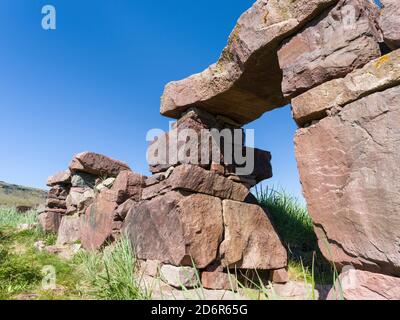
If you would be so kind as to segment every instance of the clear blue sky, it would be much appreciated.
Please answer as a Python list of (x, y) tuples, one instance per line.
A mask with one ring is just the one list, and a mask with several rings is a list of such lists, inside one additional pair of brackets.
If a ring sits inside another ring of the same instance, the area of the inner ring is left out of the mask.
[[(199, 1), (177, 0), (164, 1), (104, 0), (89, 1), (75, 0), (2, 0), (0, 4), (0, 121), (0, 180), (35, 187), (44, 187), (47, 176), (66, 168), (73, 154), (87, 150), (102, 153), (128, 162), (133, 170), (148, 174), (145, 155), (147, 146), (145, 139), (147, 131), (152, 128), (168, 129), (168, 119), (159, 114), (160, 97), (166, 82), (180, 79), (202, 70), (217, 60), (238, 17), (253, 4), (253, 0), (207, 0)], [(248, 127), (256, 129), (256, 146), (271, 151), (273, 155), (274, 179), (267, 181), (269, 185), (281, 186), (299, 197), (301, 192), (293, 149), (293, 138), (296, 127), (291, 117), (290, 109), (286, 107), (268, 114)], [(53, 4), (57, 10), (57, 31), (46, 31), (41, 28), (41, 7), (47, 4)]]

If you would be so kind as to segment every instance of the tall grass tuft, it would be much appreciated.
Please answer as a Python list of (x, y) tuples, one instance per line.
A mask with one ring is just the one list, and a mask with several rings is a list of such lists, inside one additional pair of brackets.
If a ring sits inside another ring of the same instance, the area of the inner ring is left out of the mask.
[(0, 246), (0, 300), (8, 299), (12, 295), (25, 290), (34, 284), (40, 281), (41, 277), (40, 269), (37, 265), (33, 265), (24, 255), (14, 254), (5, 246)]
[(316, 282), (320, 284), (332, 284), (333, 273), (334, 271), (330, 263), (325, 259), (320, 251), (312, 220), (305, 206), (301, 204), (298, 200), (283, 190), (279, 191), (268, 188), (266, 189), (256, 189), (256, 196), (261, 206), (267, 209), (281, 238), (288, 250), (289, 254), (289, 273), (299, 271), (301, 277), (306, 276), (310, 284)]
[(77, 260), (77, 264), (82, 264), (83, 270), (89, 281), (89, 286), (92, 288), (93, 294), (96, 298), (104, 300), (145, 300), (150, 299), (150, 295), (142, 285), (142, 279), (136, 275), (136, 271), (137, 262), (129, 240), (124, 236), (111, 248), (107, 248), (102, 252), (83, 252), (78, 255)]
[(37, 223), (37, 215), (38, 217), (37, 211), (33, 210), (30, 211), (25, 213), (20, 213), (14, 208), (0, 208), (0, 227), (9, 227), (16, 228), (18, 225), (23, 224), (33, 224)]
[(256, 194), (257, 198), (262, 206), (267, 208), (269, 212), (273, 217), (273, 220), (279, 230), (281, 236), (290, 247), (297, 247), (301, 245), (303, 250), (311, 250), (315, 248), (316, 236), (313, 229), (313, 224), (311, 219), (305, 206), (301, 205), (298, 200), (287, 193), (284, 190), (278, 191), (268, 188), (264, 190), (257, 189)]

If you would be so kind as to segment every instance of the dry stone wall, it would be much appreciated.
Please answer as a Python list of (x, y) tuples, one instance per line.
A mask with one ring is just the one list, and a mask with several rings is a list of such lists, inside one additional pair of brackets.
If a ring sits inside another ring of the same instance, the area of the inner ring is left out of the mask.
[[(266, 282), (279, 272), (286, 280), (287, 253), (266, 211), (260, 207), (249, 189), (257, 183), (272, 176), (271, 155), (267, 152), (256, 149), (256, 165), (250, 174), (243, 177), (235, 174), (234, 165), (225, 165), (222, 157), (219, 163), (210, 162), (204, 165), (177, 162), (165, 163), (161, 166), (151, 164), (149, 169), (155, 173), (149, 178), (131, 171), (124, 163), (95, 153), (85, 152), (74, 157), (67, 172), (68, 178), (61, 180), (59, 174), (48, 179), (58, 188), (63, 185), (63, 211), (58, 215), (57, 228), (45, 230), (58, 233), (57, 245), (69, 244), (80, 241), (85, 250), (100, 250), (117, 239), (123, 234), (129, 238), (145, 274), (149, 276), (161, 276), (165, 282), (174, 287), (181, 287), (176, 283), (185, 283), (191, 288), (193, 279), (183, 279), (184, 275), (199, 271), (205, 288), (216, 290), (228, 290), (232, 288), (229, 273), (254, 271), (254, 275), (261, 274)], [(175, 128), (196, 128), (200, 126), (209, 130), (217, 125), (221, 128), (232, 128), (232, 121), (193, 109), (183, 115), (182, 121), (178, 121)], [(39, 216), (42, 222), (48, 216), (49, 208)], [(157, 140), (158, 147), (165, 146), (162, 140)]]
[[(258, 183), (273, 176), (270, 152), (245, 147), (245, 139), (220, 141), (214, 132), (243, 133), (242, 126), (256, 119), (266, 112), (291, 102), (294, 119), (299, 126), (295, 136), (296, 156), (304, 193), (322, 253), (342, 271), (342, 279), (355, 280), (355, 285), (345, 292), (347, 299), (375, 297), (390, 299), (398, 296), (398, 291), (390, 289), (400, 278), (400, 188), (398, 176), (400, 157), (400, 59), (399, 6), (397, 0), (382, 0), (383, 11), (371, 0), (258, 0), (238, 21), (219, 60), (201, 73), (167, 84), (161, 100), (161, 114), (177, 119), (169, 132), (158, 137), (149, 147), (149, 169), (152, 174), (149, 178), (132, 172), (126, 164), (98, 154), (87, 152), (75, 156), (68, 171), (49, 178), (50, 191), (46, 210), (39, 216), (45, 231), (59, 232), (59, 244), (79, 240), (86, 250), (100, 249), (124, 234), (128, 236), (146, 274), (153, 277), (160, 276), (172, 287), (184, 282), (188, 287), (198, 285), (194, 265), (200, 272), (203, 287), (225, 291), (232, 282), (228, 270), (254, 271), (277, 283), (287, 283), (287, 253), (267, 212), (259, 206), (250, 189)], [(231, 161), (233, 152), (240, 149), (240, 154), (254, 154), (253, 171), (238, 175), (242, 163)], [(173, 140), (186, 132), (192, 133), (183, 140)], [(215, 145), (220, 156), (214, 158)], [(345, 267), (357, 268), (350, 272)]]
[[(395, 0), (382, 0), (382, 10), (371, 0), (304, 1), (264, 1), (258, 0), (239, 20), (219, 61), (201, 73), (167, 85), (161, 103), (161, 114), (177, 117), (185, 110), (194, 107), (216, 114), (223, 114), (242, 124), (257, 119), (262, 113), (292, 102), (293, 116), (299, 127), (295, 137), (296, 155), (304, 193), (322, 251), (339, 269), (349, 265), (358, 269), (360, 282), (348, 297), (367, 297), (360, 287), (364, 280), (382, 282), (382, 291), (386, 284), (394, 284), (398, 279), (388, 280), (380, 274), (390, 277), (399, 277), (400, 231), (400, 191), (398, 187), (397, 165), (399, 161), (400, 104), (399, 61), (399, 2)], [(377, 293), (380, 297), (391, 298), (385, 294)], [(372, 276), (361, 272), (375, 272)], [(370, 287), (379, 288), (379, 282)]]
[(193, 106), (203, 109), (211, 113), (224, 115), (244, 125), (256, 119), (266, 112), (286, 104), (288, 100), (283, 96), (281, 88), (282, 73), (280, 69), (276, 52), (282, 40), (294, 33), (337, 1), (333, 0), (304, 0), (292, 1), (270, 0), (258, 0), (249, 10), (242, 15), (231, 34), (227, 45), (218, 61), (202, 72), (182, 80), (169, 83), (166, 87), (161, 100), (161, 114), (178, 119), (184, 111)]
[[(58, 244), (62, 245), (79, 241), (86, 242), (86, 238), (82, 236), (86, 230), (83, 217), (88, 210), (100, 199), (104, 198), (102, 191), (109, 190), (115, 181), (117, 185), (121, 184), (121, 177), (125, 177), (125, 172), (130, 172), (128, 165), (119, 161), (94, 153), (88, 152), (84, 152), (73, 157), (68, 169), (53, 176), (49, 177), (47, 183), (50, 188), (44, 211), (40, 212), (39, 219), (44, 231), (49, 232), (58, 233)], [(116, 194), (115, 197), (118, 201), (125, 196), (121, 194)]]
[[(202, 273), (203, 284), (206, 288), (220, 290), (229, 287), (229, 270), (244, 270), (272, 271), (266, 274), (267, 281), (275, 269), (285, 273), (287, 265), (287, 253), (266, 212), (259, 205), (249, 189), (259, 182), (272, 177), (271, 156), (269, 152), (256, 149), (247, 150), (242, 139), (220, 147), (221, 156), (214, 160), (211, 154), (212, 148), (206, 148), (205, 162), (200, 159), (204, 154), (201, 135), (205, 136), (207, 143), (211, 146), (215, 141), (212, 130), (242, 131), (240, 125), (225, 116), (212, 114), (197, 108), (189, 108), (172, 127), (171, 131), (158, 138), (149, 148), (152, 176), (147, 179), (142, 194), (142, 200), (128, 211), (123, 226), (123, 232), (128, 235), (139, 259), (146, 261), (158, 261), (165, 265), (177, 267), (197, 267)], [(235, 169), (239, 164), (226, 162), (226, 151), (235, 144), (243, 153), (254, 151), (255, 168), (247, 175), (237, 175)], [(193, 131), (196, 139), (179, 141), (175, 145), (170, 138), (189, 129)], [(179, 154), (191, 151), (185, 161), (175, 159), (159, 157), (162, 149), (169, 156), (172, 148)], [(160, 163), (153, 161), (161, 159)]]
[[(400, 111), (399, 49), (377, 58), (378, 51), (364, 43), (359, 49), (365, 50), (363, 58), (367, 57), (366, 65), (347, 69), (343, 76), (315, 87), (309, 81), (305, 93), (295, 96), (292, 101), (294, 119), (302, 127), (296, 132), (295, 143), (299, 170), (304, 192), (320, 243), (320, 247), (326, 258), (335, 263), (339, 269), (350, 264), (359, 269), (395, 276), (399, 276), (400, 192), (397, 187), (396, 165), (399, 161), (399, 151), (398, 138), (400, 130), (398, 115)], [(367, 35), (376, 41), (381, 41), (378, 33), (388, 28), (384, 23), (385, 19), (396, 17), (396, 11), (394, 7), (392, 12), (382, 10), (380, 20), (375, 14), (367, 16), (374, 18), (370, 25), (379, 28), (362, 33), (361, 38)], [(352, 54), (358, 51), (349, 43), (339, 49), (342, 53), (347, 51)], [(332, 70), (321, 65), (319, 70), (325, 74)], [(361, 5), (370, 7), (371, 3), (364, 1)], [(392, 40), (386, 44), (395, 49)], [(296, 36), (288, 41), (295, 41)], [(358, 24), (366, 24), (356, 20)], [(351, 34), (358, 39), (357, 34)]]
[[(343, 73), (335, 75), (335, 80), (329, 81), (315, 81), (321, 77), (311, 76), (312, 81), (308, 80), (308, 72), (301, 72), (294, 83), (308, 84), (295, 93), (292, 103), (294, 118), (301, 127), (297, 132), (295, 138), (296, 155), (303, 189), (310, 213), (313, 219), (321, 250), (327, 259), (335, 263), (339, 270), (348, 265), (360, 270), (355, 272), (345, 273), (340, 278), (344, 281), (353, 281), (354, 287), (345, 291), (346, 299), (365, 299), (375, 297), (389, 299), (398, 298), (398, 293), (388, 294), (385, 288), (398, 280), (399, 272), (400, 250), (400, 192), (398, 188), (397, 165), (399, 161), (400, 106), (399, 65), (398, 50), (382, 56), (376, 48), (383, 47), (378, 33), (386, 28), (378, 24), (386, 19), (387, 11), (383, 9), (381, 19), (376, 18), (376, 14), (367, 14), (374, 22), (369, 25), (377, 29), (363, 30), (361, 37), (354, 33), (359, 27), (353, 28), (351, 34), (358, 41), (366, 36), (371, 38), (368, 43), (380, 42), (379, 47), (365, 43), (355, 49), (351, 41), (340, 48), (341, 55), (351, 54), (364, 50), (363, 54), (351, 61), (364, 60), (355, 68), (345, 68)], [(333, 70), (320, 63), (319, 71), (329, 80), (328, 75)], [(288, 80), (283, 82), (283, 91), (292, 79), (289, 75)], [(345, 67), (346, 64), (337, 57), (334, 61)], [(360, 21), (356, 23), (363, 29), (367, 24)], [(371, 6), (366, 0), (363, 4), (358, 1), (358, 5)], [(387, 41), (387, 45), (394, 49), (393, 41)], [(363, 273), (362, 269), (376, 274)], [(334, 42), (330, 40), (328, 49)], [(394, 9), (391, 16), (396, 14)], [(378, 275), (384, 274), (390, 277)]]

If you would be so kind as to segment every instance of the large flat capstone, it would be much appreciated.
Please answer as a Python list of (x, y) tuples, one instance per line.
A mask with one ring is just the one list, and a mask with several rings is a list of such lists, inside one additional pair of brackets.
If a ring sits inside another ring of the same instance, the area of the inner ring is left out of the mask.
[(240, 17), (218, 62), (210, 66), (202, 72), (191, 76), (183, 80), (169, 83), (166, 87), (161, 100), (161, 114), (178, 119), (184, 110), (194, 106), (204, 109), (213, 114), (218, 114), (227, 116), (239, 123), (244, 124), (255, 120), (265, 112), (284, 105), (288, 102), (283, 96), (281, 90), (282, 73), (280, 69), (276, 52), (282, 40), (298, 30), (329, 6), (335, 4), (338, 0), (258, 0), (251, 8)]

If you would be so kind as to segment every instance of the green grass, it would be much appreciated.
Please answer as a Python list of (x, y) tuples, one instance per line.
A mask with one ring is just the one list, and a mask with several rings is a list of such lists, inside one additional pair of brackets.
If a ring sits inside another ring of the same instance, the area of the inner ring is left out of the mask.
[[(36, 294), (38, 299), (94, 299), (117, 300), (149, 299), (151, 294), (142, 290), (140, 286), (141, 279), (135, 275), (136, 267), (136, 259), (128, 240), (124, 238), (102, 252), (81, 252), (71, 260), (66, 260), (45, 251), (40, 251), (33, 245), (38, 241), (43, 241), (46, 246), (54, 245), (57, 237), (55, 234), (46, 234), (38, 227), (31, 230), (20, 231), (16, 228), (21, 224), (37, 224), (37, 213), (33, 211), (26, 214), (18, 214), (15, 209), (0, 209), (0, 299), (13, 299), (22, 294)], [(42, 283), (43, 276), (42, 271), (45, 266), (55, 267), (57, 290), (42, 290)]]
[[(14, 299), (18, 295), (35, 293), (38, 299), (64, 299), (77, 298), (81, 297), (81, 293), (77, 290), (76, 285), (81, 275), (76, 271), (76, 267), (73, 262), (62, 260), (58, 256), (44, 251), (40, 252), (34, 245), (36, 241), (43, 241), (47, 246), (54, 245), (57, 238), (55, 234), (46, 234), (38, 227), (31, 230), (18, 231), (17, 227), (21, 224), (37, 224), (37, 211), (31, 211), (25, 214), (20, 214), (14, 209), (6, 209), (0, 208), (0, 299)], [(43, 276), (42, 272), (45, 266), (53, 266), (56, 272), (56, 278), (57, 290), (42, 290), (42, 283)]]
[(140, 287), (142, 279), (137, 275), (136, 264), (136, 259), (128, 239), (124, 237), (113, 246), (112, 250), (106, 250), (103, 252), (81, 252), (77, 257), (92, 289), (92, 293), (96, 298), (106, 300), (145, 300), (150, 299), (150, 293)]
[(40, 270), (36, 265), (32, 266), (27, 259), (26, 261), (23, 256), (14, 254), (2, 246), (0, 249), (0, 299), (3, 300), (8, 298), (13, 295), (28, 289), (34, 283), (38, 283), (41, 278)]
[(37, 219), (37, 211), (33, 210), (30, 211), (22, 214), (17, 212), (14, 208), (0, 208), (0, 226), (3, 227), (12, 227), (16, 228), (18, 225), (25, 224), (34, 224), (38, 222)]
[[(72, 297), (79, 297), (79, 291), (74, 287), (79, 278), (79, 274), (75, 272), (73, 264), (67, 261), (62, 260), (55, 255), (44, 251), (40, 252), (34, 247), (34, 243), (39, 240), (43, 240), (46, 243), (53, 243), (54, 235), (44, 235), (36, 230), (31, 230), (19, 232), (16, 229), (8, 227), (0, 227), (0, 299), (13, 299), (16, 295), (35, 292), (38, 296), (38, 299), (48, 299), (52, 298), (65, 299)], [(56, 272), (56, 282), (58, 290), (54, 292), (42, 290), (41, 285), (43, 276), (42, 271), (45, 266), (53, 266)]]
[(259, 188), (256, 192), (256, 196), (261, 206), (265, 207), (271, 216), (278, 233), (288, 250), (289, 256), (289, 274), (295, 280), (306, 279), (308, 283), (331, 284), (334, 278), (334, 269), (329, 262), (325, 259), (320, 251), (316, 235), (313, 228), (312, 220), (308, 213), (307, 209), (295, 198), (286, 193), (284, 190), (278, 192), (272, 189), (261, 190)]
[[(151, 298), (151, 292), (143, 289), (141, 276), (138, 275), (135, 255), (128, 240), (124, 238), (101, 252), (81, 252), (72, 259), (67, 261), (45, 251), (40, 252), (34, 247), (34, 243), (41, 240), (47, 245), (54, 245), (57, 235), (45, 234), (38, 227), (32, 230), (18, 231), (17, 227), (21, 224), (37, 224), (37, 213), (33, 211), (26, 214), (19, 214), (13, 209), (0, 209), (0, 299), (13, 299), (18, 298), (20, 294), (36, 294), (36, 299), (91, 299), (114, 300), (143, 300)], [(304, 206), (295, 199), (284, 192), (278, 192), (271, 190), (257, 191), (257, 196), (261, 205), (268, 209), (276, 228), (289, 252), (289, 273), (291, 280), (309, 283), (314, 287), (316, 283), (321, 284), (333, 284), (335, 274), (331, 266), (320, 253), (312, 222)], [(50, 266), (55, 267), (57, 279), (57, 290), (43, 290), (41, 284), (43, 276), (42, 271), (44, 266)], [(258, 290), (257, 299), (276, 299), (271, 292), (256, 280), (254, 285)]]

